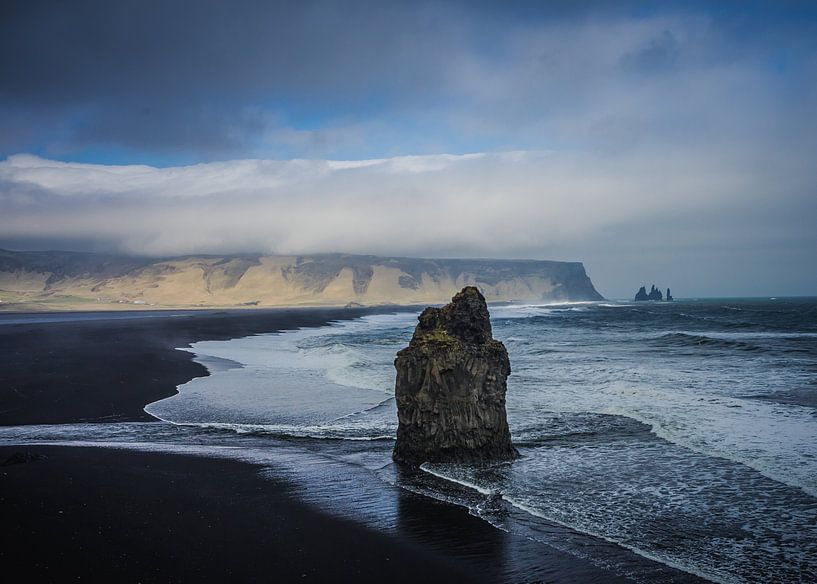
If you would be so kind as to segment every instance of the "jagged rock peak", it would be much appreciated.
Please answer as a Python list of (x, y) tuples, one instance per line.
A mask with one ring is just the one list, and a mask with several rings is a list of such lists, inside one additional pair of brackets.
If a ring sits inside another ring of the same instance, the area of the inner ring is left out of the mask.
[(414, 337), (421, 338), (437, 331), (444, 331), (448, 334), (466, 343), (482, 343), (492, 339), (492, 331), (489, 314), (485, 298), (475, 286), (467, 286), (454, 296), (451, 303), (441, 308), (429, 307), (424, 310), (419, 317), (419, 322)]
[[(648, 294), (645, 287), (646, 286), (641, 286), (635, 296), (634, 301), (663, 301), (664, 299), (663, 293), (653, 284)], [(668, 287), (667, 292), (668, 297), (667, 300), (671, 300), (670, 290)]]
[(414, 464), (430, 461), (486, 461), (511, 459), (519, 455), (511, 444), (505, 406), (506, 380), (511, 371), (507, 351), (502, 343), (492, 338), (490, 319), (485, 299), (476, 287), (467, 287), (454, 296), (451, 303), (441, 308), (428, 308), (423, 311), (413, 337), (408, 347), (398, 352), (395, 362), (397, 377), (395, 392), (399, 423), (394, 455), (396, 461)]

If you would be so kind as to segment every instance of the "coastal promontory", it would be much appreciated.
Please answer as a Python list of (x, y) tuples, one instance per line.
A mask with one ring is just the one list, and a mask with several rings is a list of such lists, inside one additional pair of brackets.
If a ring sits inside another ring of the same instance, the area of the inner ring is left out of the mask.
[(395, 461), (413, 464), (425, 462), (507, 460), (519, 456), (512, 444), (506, 413), (505, 401), (507, 388), (506, 381), (511, 371), (507, 350), (501, 342), (493, 338), (490, 319), (485, 298), (476, 287), (468, 286), (454, 296), (451, 303), (441, 308), (429, 307), (423, 311), (409, 346), (398, 352), (395, 362), (397, 376), (395, 392), (399, 422), (394, 457)]
[(105, 310), (152, 306), (181, 308), (224, 307), (426, 305), (443, 303), (464, 286), (477, 286), (490, 302), (546, 302), (602, 299), (581, 263), (537, 260), (469, 259), (431, 259), (340, 254), (322, 254), (283, 256), (257, 254), (184, 256), (168, 258), (153, 258), (78, 252), (23, 252), (0, 250), (0, 310)]

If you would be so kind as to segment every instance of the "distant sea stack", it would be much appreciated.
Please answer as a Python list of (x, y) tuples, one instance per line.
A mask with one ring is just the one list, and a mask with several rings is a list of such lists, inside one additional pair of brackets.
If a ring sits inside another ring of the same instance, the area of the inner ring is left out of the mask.
[[(661, 290), (652, 285), (649, 294), (646, 290), (645, 286), (641, 286), (635, 296), (635, 301), (663, 301), (664, 297)], [(666, 301), (672, 301), (674, 300), (671, 294), (670, 288), (667, 288)]]
[(505, 408), (506, 380), (511, 371), (508, 355), (503, 343), (494, 339), (485, 298), (476, 287), (468, 286), (454, 296), (451, 303), (441, 308), (428, 307), (422, 313), (409, 346), (398, 352), (395, 361), (397, 376), (395, 392), (399, 423), (393, 456), (396, 461), (406, 463), (480, 461), (508, 460), (519, 456), (512, 444)]
[(20, 252), (0, 250), (0, 308), (15, 310), (132, 308), (136, 305), (164, 307), (187, 307), (351, 306), (438, 304), (446, 302), (464, 286), (477, 286), (489, 301), (547, 302), (585, 300), (602, 300), (581, 263), (533, 260), (459, 259), (429, 259), (339, 254), (322, 254), (285, 256), (252, 254), (234, 255), (204, 255), (161, 258), (149, 258), (73, 252)]

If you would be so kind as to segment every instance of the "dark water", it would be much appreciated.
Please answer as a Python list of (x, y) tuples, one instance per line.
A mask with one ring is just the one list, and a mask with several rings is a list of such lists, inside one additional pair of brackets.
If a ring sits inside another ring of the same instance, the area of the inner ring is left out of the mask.
[[(495, 336), (507, 344), (514, 372), (509, 380), (508, 411), (513, 437), (524, 457), (515, 462), (485, 467), (435, 464), (407, 477), (389, 464), (395, 423), (393, 354), (408, 342), (417, 316), (413, 313), (369, 316), (327, 327), (195, 344), (192, 349), (213, 374), (181, 386), (179, 395), (148, 406), (147, 411), (181, 426), (163, 424), (5, 429), (0, 436), (4, 440), (65, 440), (123, 442), (145, 448), (218, 450), (219, 454), (251, 459), (276, 458), (272, 467), (303, 483), (304, 492), (319, 504), (383, 529), (393, 529), (399, 518), (386, 494), (395, 486), (467, 506), (472, 513), (501, 529), (584, 559), (636, 581), (684, 581), (685, 573), (725, 582), (817, 580), (817, 299), (726, 299), (642, 304), (608, 302), (491, 308)], [(512, 563), (505, 577), (523, 581), (533, 568), (529, 558)], [(329, 476), (345, 476), (338, 486)]]

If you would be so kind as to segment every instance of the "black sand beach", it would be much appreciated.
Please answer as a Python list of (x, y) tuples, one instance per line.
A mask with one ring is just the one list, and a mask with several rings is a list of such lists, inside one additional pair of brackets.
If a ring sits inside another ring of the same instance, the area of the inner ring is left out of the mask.
[[(15, 532), (0, 549), (2, 565), (22, 568), (28, 577), (37, 581), (180, 582), (217, 582), (374, 581), (415, 582), (432, 575), (454, 582), (478, 580), (468, 567), (417, 546), (320, 513), (295, 500), (287, 485), (260, 478), (252, 465), (231, 461), (97, 448), (39, 447), (25, 450), (48, 458), (0, 468), (4, 523)], [(6, 460), (17, 448), (0, 447), (0, 459)]]
[(194, 362), (192, 353), (173, 350), (195, 341), (229, 339), (265, 332), (323, 325), (332, 320), (354, 318), (367, 312), (360, 309), (279, 309), (272, 310), (186, 311), (89, 313), (87, 318), (58, 321), (60, 314), (30, 315), (53, 322), (19, 322), (25, 317), (9, 313), (0, 314), (0, 381), (0, 425), (43, 424), (101, 421), (149, 421), (155, 419), (142, 410), (146, 404), (175, 394), (177, 385), (207, 373), (203, 366)]
[[(212, 581), (392, 581), (617, 581), (611, 573), (540, 544), (498, 530), (460, 508), (400, 490), (401, 527), (398, 534), (384, 534), (323, 513), (300, 501), (293, 485), (261, 477), (256, 465), (228, 460), (91, 447), (9, 446), (0, 448), (0, 464), (19, 452), (34, 455), (32, 461), (0, 467), (0, 505), (5, 522), (15, 534), (0, 549), (0, 562), (23, 569), (29, 577), (41, 581), (207, 582)], [(233, 338), (261, 332), (323, 324), (331, 320), (359, 316), (364, 310), (289, 310), (177, 313), (184, 316), (145, 316), (60, 322), (0, 324), (0, 424), (8, 425), (151, 420), (142, 410), (144, 404), (174, 394), (176, 385), (207, 373), (188, 353), (173, 349), (197, 340)]]

